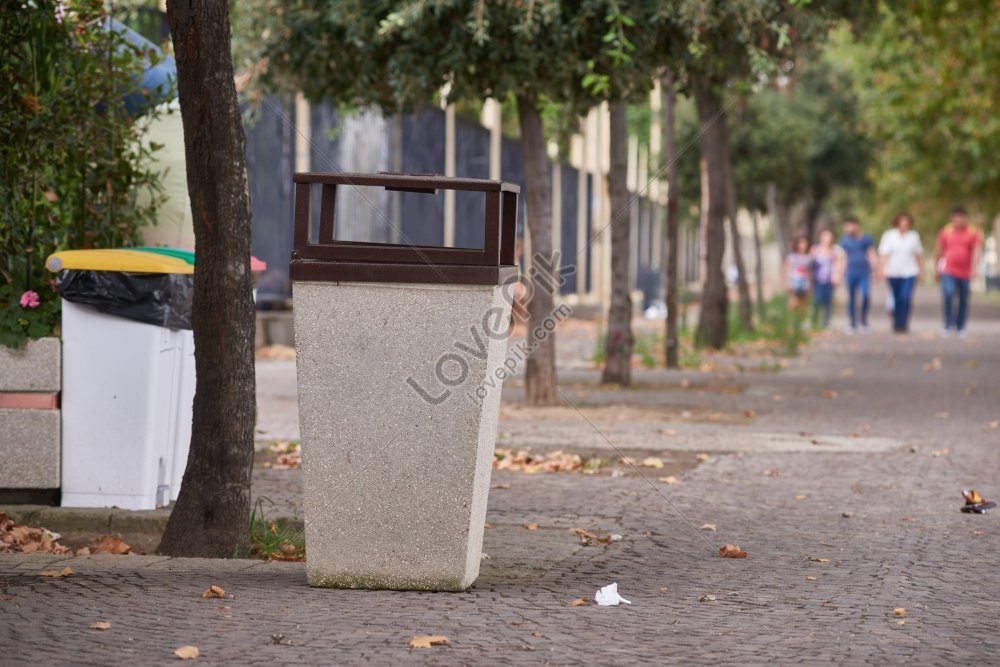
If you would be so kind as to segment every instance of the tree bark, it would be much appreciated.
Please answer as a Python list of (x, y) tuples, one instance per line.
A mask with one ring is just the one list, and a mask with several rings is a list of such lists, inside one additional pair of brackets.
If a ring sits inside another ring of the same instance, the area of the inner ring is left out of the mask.
[(752, 215), (753, 225), (753, 232), (755, 259), (756, 297), (758, 316), (758, 320), (764, 321), (766, 314), (763, 286), (763, 270), (761, 242), (759, 228), (759, 212), (754, 210)]
[(679, 338), (678, 331), (679, 309), (678, 299), (679, 285), (679, 212), (678, 203), (679, 185), (678, 178), (675, 111), (676, 97), (673, 73), (668, 71), (663, 78), (661, 86), (664, 115), (662, 128), (667, 174), (668, 192), (664, 246), (666, 250), (665, 273), (665, 297), (667, 310), (665, 344), (666, 368), (679, 368)]
[(695, 100), (702, 132), (699, 138), (702, 203), (701, 211), (704, 246), (705, 272), (701, 300), (701, 311), (695, 338), (698, 344), (720, 349), (725, 346), (728, 336), (727, 312), (728, 308), (728, 298), (723, 269), (726, 237), (725, 226), (727, 215), (727, 180), (726, 157), (728, 153), (728, 137), (721, 99), (710, 82), (698, 78), (694, 83)]
[(747, 273), (742, 248), (742, 242), (737, 223), (737, 205), (731, 165), (731, 158), (727, 144), (724, 158), (726, 174), (727, 194), (727, 216), (729, 224), (734, 260), (738, 274), (737, 281), (739, 300), (739, 315), (741, 328), (745, 331), (753, 331), (754, 327), (753, 318), (753, 304), (750, 292)]
[(766, 192), (766, 201), (768, 212), (768, 216), (775, 231), (782, 260), (786, 257), (789, 251), (791, 242), (791, 233), (788, 221), (788, 212), (775, 183), (769, 183)]
[(631, 381), (631, 360), (634, 340), (631, 328), (632, 310), (630, 283), (630, 259), (631, 221), (629, 209), (629, 195), (627, 187), (627, 146), (628, 140), (626, 116), (627, 110), (625, 101), (617, 100), (610, 105), (610, 169), (608, 177), (612, 215), (611, 232), (611, 300), (609, 308), (607, 334), (605, 340), (605, 365), (602, 376), (602, 383), (628, 386)]
[(184, 132), (188, 187), (192, 209), (197, 252), (194, 277), (193, 320), (197, 382), (194, 401), (191, 446), (180, 493), (157, 551), (176, 556), (239, 557), (247, 553), (255, 417), (254, 310), (250, 264), (251, 211), (245, 166), (245, 139), (235, 87), (230, 50), (230, 29), (227, 3), (198, 0), (169, 0), (167, 9), (178, 72), (178, 88)]
[(548, 274), (544, 267), (555, 267), (552, 245), (552, 204), (551, 165), (547, 156), (542, 120), (534, 96), (519, 95), (517, 99), (525, 175), (525, 200), (527, 225), (531, 238), (532, 257), (543, 261), (533, 261), (534, 272), (530, 276), (528, 311), (528, 343), (530, 353), (526, 361), (525, 376), (526, 401), (530, 405), (554, 405), (559, 403), (556, 388), (557, 381), (555, 359), (556, 339), (554, 330), (550, 332), (544, 326), (546, 319), (552, 317), (554, 309), (554, 291), (558, 285), (558, 276)]

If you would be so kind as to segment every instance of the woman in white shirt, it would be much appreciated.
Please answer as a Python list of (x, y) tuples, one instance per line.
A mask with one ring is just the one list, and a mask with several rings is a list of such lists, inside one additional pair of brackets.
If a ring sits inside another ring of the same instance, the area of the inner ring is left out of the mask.
[(913, 229), (913, 218), (907, 213), (899, 213), (893, 220), (893, 229), (888, 230), (882, 235), (878, 249), (880, 257), (880, 272), (887, 280), (894, 299), (893, 330), (898, 333), (904, 333), (908, 330), (913, 291), (915, 286), (919, 282), (923, 272), (923, 249), (919, 235)]

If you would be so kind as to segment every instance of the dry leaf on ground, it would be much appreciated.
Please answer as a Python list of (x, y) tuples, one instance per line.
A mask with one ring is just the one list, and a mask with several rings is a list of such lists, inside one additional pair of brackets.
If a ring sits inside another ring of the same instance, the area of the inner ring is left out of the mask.
[(90, 546), (91, 553), (97, 554), (99, 553), (121, 555), (130, 553), (130, 546), (123, 542), (120, 536), (114, 535), (105, 535), (95, 540)]
[(97, 621), (92, 623), (88, 626), (90, 629), (101, 630), (106, 630), (112, 628), (112, 623), (105, 621)]
[(212, 597), (223, 598), (225, 594), (225, 590), (216, 585), (211, 585), (210, 587), (201, 593), (202, 597), (207, 599)]
[(187, 646), (183, 646), (175, 649), (174, 654), (177, 657), (184, 660), (197, 658), (199, 655), (199, 648), (189, 645)]
[(709, 459), (710, 457), (711, 456), (707, 453), (704, 452), (697, 454), (696, 459), (699, 461), (705, 461)]
[(837, 391), (833, 390), (825, 390), (820, 392), (820, 397), (827, 399), (836, 399), (839, 395)]
[(746, 551), (741, 550), (738, 546), (731, 544), (727, 544), (718, 549), (720, 556), (727, 558), (747, 558), (748, 555)]
[(441, 635), (420, 635), (412, 637), (409, 641), (410, 648), (430, 648), (435, 645), (444, 645), (449, 643), (448, 637)]
[(968, 504), (980, 504), (983, 502), (983, 498), (979, 492), (974, 489), (969, 490), (963, 490), (962, 494)]
[(807, 556), (805, 559), (810, 562), (823, 563), (830, 563), (829, 559), (823, 558), (816, 556)]
[(714, 531), (718, 530), (716, 524), (712, 523), (705, 523), (698, 529), (704, 531)]
[(569, 605), (574, 607), (587, 605), (589, 602), (589, 600), (585, 598), (578, 598), (571, 601)]
[(804, 578), (808, 581), (815, 581), (817, 578), (814, 576), (807, 576)]
[(808, 494), (799, 494), (795, 496), (795, 500), (798, 501), (802, 501), (808, 498)]
[(906, 616), (906, 609), (903, 607), (897, 607), (893, 609), (893, 614), (898, 617), (902, 617)]
[(491, 485), (490, 489), (493, 490), (499, 490), (510, 489), (512, 485), (508, 484), (504, 483), (505, 484), (497, 484)]
[(523, 524), (522, 527), (530, 531), (533, 531), (538, 529), (540, 524), (536, 523), (526, 523), (528, 524)]
[(673, 485), (681, 484), (682, 482), (675, 476), (671, 475), (667, 476), (658, 478), (658, 482), (659, 481), (666, 484)]
[(4, 513), (0, 511), (0, 553), (8, 552), (33, 553), (51, 553), (59, 555), (72, 553), (68, 548), (58, 543), (59, 535), (44, 528), (40, 528), (18, 525)]
[(578, 471), (582, 468), (583, 462), (580, 456), (559, 451), (555, 451), (547, 454), (533, 453), (527, 450), (520, 450), (516, 452), (507, 448), (497, 448), (494, 453), (493, 468), (497, 470), (512, 470), (530, 474), (542, 472), (571, 472)]
[(716, 596), (711, 594), (700, 596), (699, 601), (704, 602), (713, 602), (716, 600)]
[(71, 567), (67, 566), (60, 570), (44, 570), (40, 572), (38, 576), (46, 577), (59, 578), (68, 576), (74, 573)]
[(780, 472), (776, 469), (770, 468), (763, 470), (763, 475), (771, 477), (778, 477)]
[(660, 469), (664, 467), (664, 463), (662, 459), (658, 457), (647, 457), (642, 461), (640, 465), (656, 469)]

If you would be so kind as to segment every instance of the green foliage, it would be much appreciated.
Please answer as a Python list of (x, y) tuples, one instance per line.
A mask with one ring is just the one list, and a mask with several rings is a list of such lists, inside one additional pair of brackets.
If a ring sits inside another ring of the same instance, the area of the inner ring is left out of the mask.
[[(0, 337), (0, 344), (15, 346), (27, 339), (53, 334), (59, 320), (58, 301), (43, 265), (47, 256), (58, 249), (119, 246), (138, 240), (139, 230), (154, 220), (158, 199), (158, 176), (147, 163), (156, 147), (143, 144), (144, 122), (129, 118), (121, 101), (123, 94), (136, 88), (134, 82), (153, 56), (128, 45), (121, 35), (103, 28), (108, 16), (99, 0), (70, 1), (62, 14), (57, 14), (57, 3), (51, 0), (37, 0), (0, 13), (0, 126)], [(37, 308), (22, 308), (18, 300), (28, 289), (38, 293), (41, 303)]]
[(928, 219), (938, 225), (950, 205), (963, 201), (993, 215), (1000, 206), (1000, 165), (995, 158), (1000, 151), (1000, 44), (1000, 14), (992, 0), (903, 0), (882, 3), (878, 22), (856, 42), (848, 34), (841, 37), (839, 53), (858, 75), (857, 90), (863, 104), (865, 129), (879, 142), (875, 172), (880, 214), (886, 217), (905, 207), (916, 213), (918, 227)]
[(766, 302), (764, 315), (753, 330), (746, 330), (741, 327), (737, 308), (733, 307), (729, 314), (730, 342), (734, 344), (761, 341), (777, 343), (781, 353), (790, 356), (796, 355), (800, 347), (809, 342), (809, 333), (805, 327), (807, 323), (799, 312), (789, 308), (787, 297), (783, 295), (776, 295)]
[(270, 518), (270, 513), (274, 507), (273, 501), (266, 497), (259, 497), (252, 508), (249, 529), (249, 538), (252, 556), (268, 560), (303, 560), (305, 556), (305, 542), (302, 530), (296, 529), (285, 522)]

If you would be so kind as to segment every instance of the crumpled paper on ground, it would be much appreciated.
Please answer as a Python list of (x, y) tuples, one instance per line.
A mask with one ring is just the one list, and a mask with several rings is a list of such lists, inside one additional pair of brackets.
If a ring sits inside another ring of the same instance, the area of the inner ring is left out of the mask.
[(596, 592), (595, 597), (596, 603), (600, 606), (615, 606), (621, 603), (627, 604), (631, 604), (630, 600), (625, 599), (619, 595), (617, 582), (615, 582), (603, 587)]

